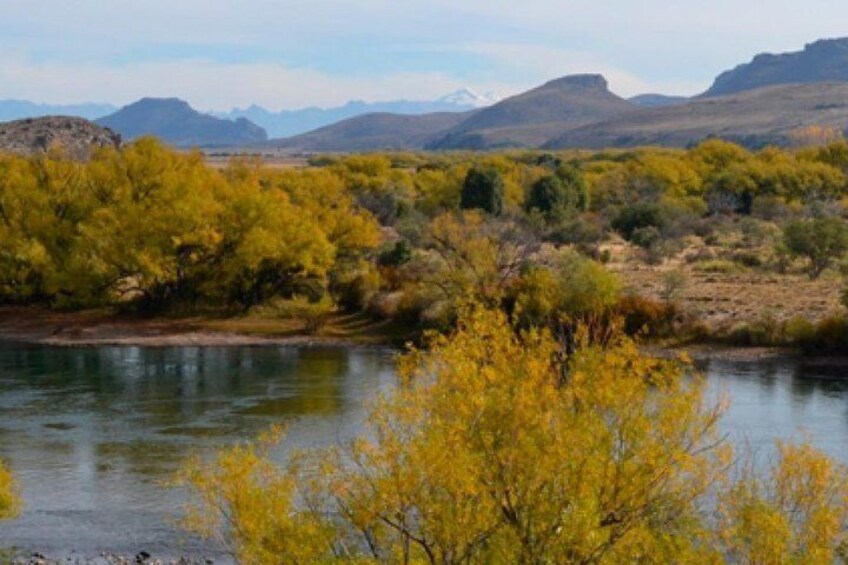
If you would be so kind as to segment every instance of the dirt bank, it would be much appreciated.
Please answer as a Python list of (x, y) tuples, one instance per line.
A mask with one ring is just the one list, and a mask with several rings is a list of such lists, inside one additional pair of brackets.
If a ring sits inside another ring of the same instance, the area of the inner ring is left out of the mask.
[(368, 325), (364, 323), (344, 334), (345, 324), (355, 323), (342, 316), (337, 317), (320, 333), (312, 335), (304, 333), (297, 325), (287, 321), (252, 320), (243, 318), (213, 318), (195, 317), (174, 319), (166, 318), (149, 319), (123, 316), (107, 311), (90, 311), (69, 313), (55, 312), (33, 308), (0, 307), (0, 340), (56, 346), (103, 346), (107, 345), (157, 347), (188, 346), (321, 346), (380, 345), (389, 343), (388, 337), (381, 332), (381, 326), (373, 324), (374, 331), (370, 334)]

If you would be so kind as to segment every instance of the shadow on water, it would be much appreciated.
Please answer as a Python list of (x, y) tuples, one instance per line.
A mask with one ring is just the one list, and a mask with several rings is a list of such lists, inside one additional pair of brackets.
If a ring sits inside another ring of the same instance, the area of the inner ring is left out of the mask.
[(101, 551), (175, 553), (182, 551), (209, 552), (213, 549), (195, 540), (187, 540), (169, 525), (182, 502), (181, 494), (162, 488), (161, 482), (171, 476), (188, 452), (211, 453), (220, 446), (254, 436), (273, 423), (290, 423), (287, 445), (308, 446), (331, 444), (361, 431), (365, 401), (393, 379), (392, 355), (387, 351), (334, 348), (163, 348), (110, 347), (81, 349), (38, 347), (0, 344), (0, 456), (8, 461), (23, 484), (26, 512), (19, 520), (0, 526), (0, 545), (17, 545), (52, 552), (74, 549), (96, 555)]

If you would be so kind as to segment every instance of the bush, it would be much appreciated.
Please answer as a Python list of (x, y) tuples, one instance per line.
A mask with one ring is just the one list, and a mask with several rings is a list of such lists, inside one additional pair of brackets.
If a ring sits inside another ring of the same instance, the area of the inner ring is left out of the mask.
[(302, 295), (297, 295), (289, 299), (275, 299), (262, 306), (255, 307), (252, 312), (262, 316), (268, 316), (299, 321), (303, 322), (305, 330), (310, 333), (315, 333), (324, 326), (329, 316), (336, 308), (330, 296), (326, 295), (314, 302)]
[(390, 246), (380, 251), (378, 258), (378, 265), (385, 267), (392, 267), (396, 268), (402, 266), (411, 260), (413, 249), (407, 240), (401, 239)]
[(848, 353), (848, 319), (843, 315), (838, 316), (831, 316), (823, 319), (816, 324), (813, 332), (800, 336), (798, 344), (804, 353), (810, 355), (833, 354), (843, 355)]
[(806, 257), (810, 263), (808, 272), (811, 278), (816, 278), (837, 259), (845, 255), (848, 250), (848, 228), (843, 220), (834, 217), (792, 222), (784, 228), (784, 243), (789, 252), (794, 256)]
[(343, 273), (335, 277), (330, 288), (338, 306), (349, 312), (365, 310), (374, 296), (380, 290), (381, 278), (380, 272), (366, 263), (359, 269)]
[(699, 262), (694, 265), (693, 269), (700, 272), (711, 273), (718, 273), (725, 274), (738, 273), (744, 269), (740, 264), (724, 259), (715, 259)]
[(15, 517), (19, 514), (22, 503), (19, 493), (18, 485), (11, 473), (1, 461), (0, 463), (0, 520), (7, 520)]
[(461, 201), (460, 205), (462, 209), (479, 209), (496, 216), (501, 214), (504, 209), (504, 198), (505, 186), (502, 178), (497, 169), (473, 167), (469, 170), (464, 181), (461, 196)]
[(674, 332), (675, 322), (679, 316), (678, 307), (672, 303), (655, 301), (648, 298), (633, 295), (629, 295), (621, 298), (615, 308), (615, 312), (622, 317), (625, 332), (632, 336), (640, 335), (653, 338), (670, 336)]
[(780, 321), (770, 314), (765, 314), (760, 319), (733, 328), (725, 339), (731, 345), (747, 347), (765, 346), (769, 347), (774, 346), (788, 345), (786, 333), (786, 324)]
[(760, 256), (755, 253), (740, 251), (732, 255), (732, 261), (746, 267), (753, 268), (761, 267), (763, 265), (763, 261)]
[(656, 204), (651, 204), (642, 203), (629, 207), (623, 208), (612, 222), (612, 227), (622, 235), (626, 239), (630, 241), (637, 230), (641, 230), (647, 228), (654, 228), (658, 234), (668, 223), (661, 207)]

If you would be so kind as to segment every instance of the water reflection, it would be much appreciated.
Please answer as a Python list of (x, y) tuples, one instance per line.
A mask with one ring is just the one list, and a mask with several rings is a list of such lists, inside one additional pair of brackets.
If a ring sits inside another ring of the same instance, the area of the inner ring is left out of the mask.
[(785, 360), (768, 360), (755, 362), (712, 361), (704, 366), (709, 379), (709, 391), (714, 398), (722, 394), (730, 399), (730, 406), (721, 426), (735, 444), (751, 446), (764, 461), (775, 453), (774, 439), (809, 441), (835, 458), (848, 463), (848, 371), (844, 366), (815, 364)]
[[(292, 445), (327, 444), (359, 432), (364, 415), (363, 404), (372, 393), (392, 381), (392, 355), (386, 351), (330, 348), (116, 348), (69, 349), (0, 345), (0, 453), (22, 480), (27, 511), (22, 520), (0, 527), (0, 544), (15, 543), (47, 550), (73, 545), (81, 549), (135, 551), (140, 547), (121, 547), (130, 539), (144, 540), (145, 550), (174, 546), (179, 538), (167, 522), (180, 497), (160, 487), (160, 482), (172, 474), (183, 456), (192, 451), (209, 452), (223, 444), (255, 435), (272, 423), (291, 421), (289, 440)], [(131, 537), (114, 534), (118, 516), (133, 532)]]

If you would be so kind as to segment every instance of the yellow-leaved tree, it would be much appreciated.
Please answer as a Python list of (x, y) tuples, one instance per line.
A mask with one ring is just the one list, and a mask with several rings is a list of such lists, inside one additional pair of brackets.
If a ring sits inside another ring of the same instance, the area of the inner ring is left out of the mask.
[(16, 517), (21, 510), (22, 502), (19, 495), (18, 486), (12, 474), (4, 464), (0, 461), (0, 520), (6, 520)]
[(615, 339), (602, 348), (584, 345), (564, 361), (558, 344), (545, 329), (518, 333), (503, 314), (479, 309), (465, 316), (452, 336), (432, 337), (427, 349), (411, 351), (400, 360), (398, 385), (373, 405), (367, 434), (343, 449), (302, 454), (286, 467), (273, 463), (264, 447), (241, 446), (224, 452), (211, 464), (194, 460), (181, 477), (197, 494), (188, 525), (196, 531), (225, 540), (242, 564), (355, 562), (367, 563), (830, 563), (842, 555), (846, 526), (845, 471), (810, 448), (783, 448), (775, 468), (761, 478), (729, 479), (731, 453), (716, 432), (722, 407), (705, 403), (703, 380), (682, 360), (662, 360), (645, 355), (628, 339)]

